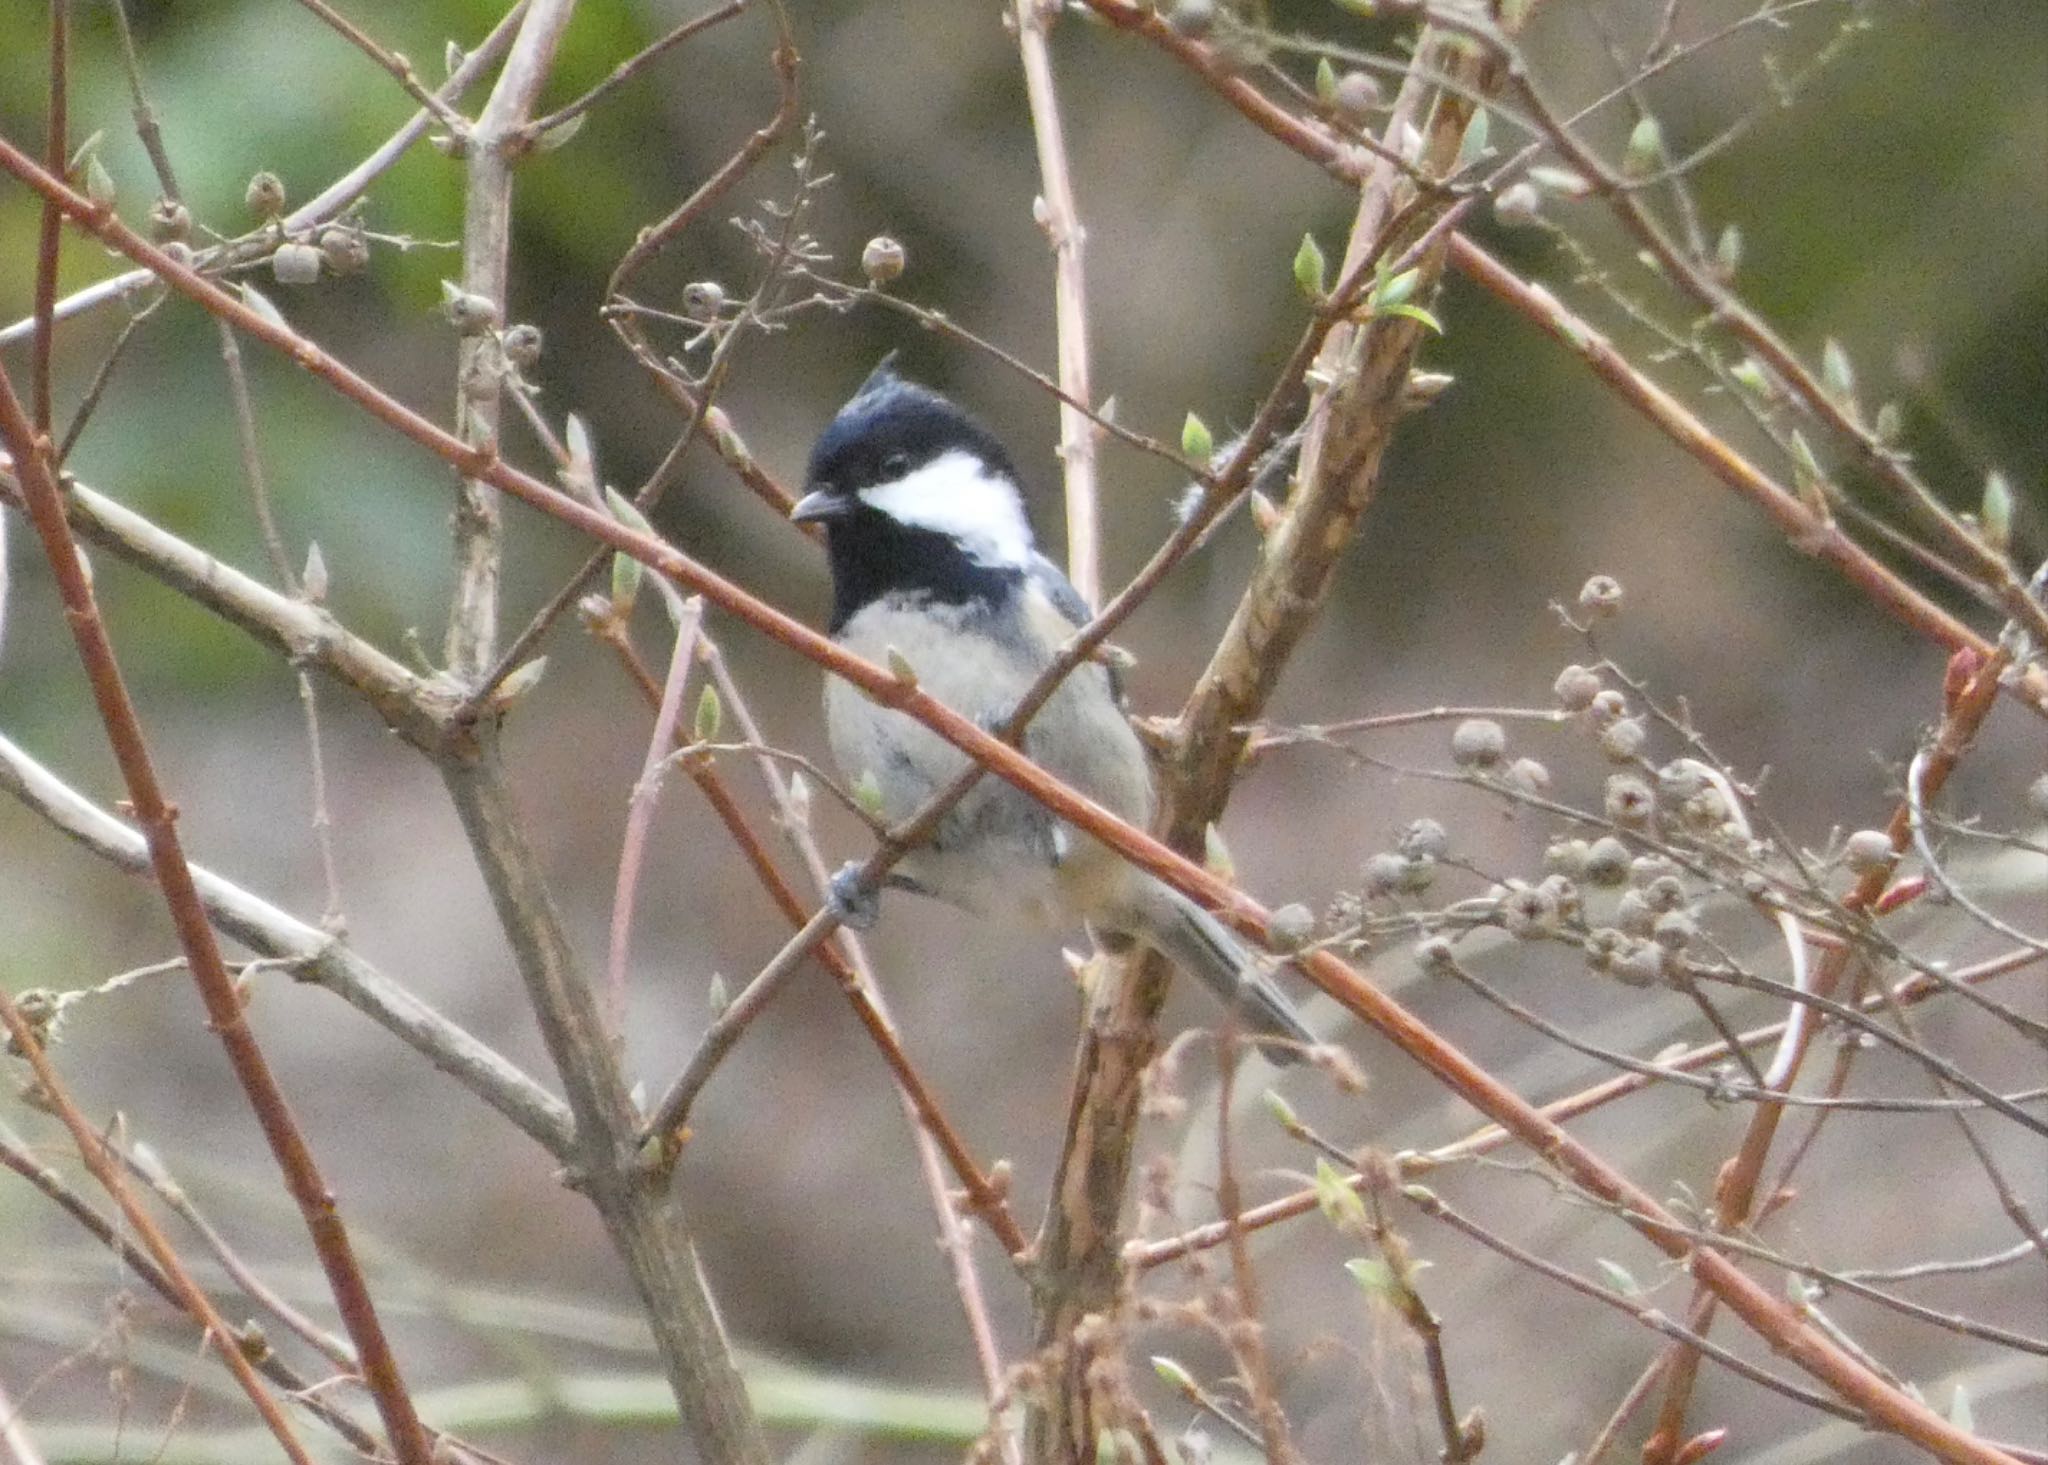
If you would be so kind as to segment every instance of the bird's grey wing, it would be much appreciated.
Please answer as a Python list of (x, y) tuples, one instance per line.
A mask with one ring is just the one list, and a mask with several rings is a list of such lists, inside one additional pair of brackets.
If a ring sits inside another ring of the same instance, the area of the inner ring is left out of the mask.
[[(1034, 554), (1027, 573), (1055, 609), (1070, 622), (1077, 631), (1094, 619), (1095, 611), (1057, 566), (1042, 554)], [(1120, 708), (1125, 705), (1125, 691), (1120, 673), (1112, 661), (1101, 662), (1108, 674), (1111, 694)]]

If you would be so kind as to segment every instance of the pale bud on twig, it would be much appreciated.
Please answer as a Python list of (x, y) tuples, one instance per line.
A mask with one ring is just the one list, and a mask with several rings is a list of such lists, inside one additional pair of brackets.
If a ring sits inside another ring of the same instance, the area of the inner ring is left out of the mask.
[(903, 275), (907, 264), (907, 253), (901, 243), (889, 235), (878, 235), (868, 241), (861, 254), (861, 268), (870, 285), (880, 289)]
[(284, 185), (278, 175), (268, 170), (260, 170), (251, 177), (245, 190), (245, 205), (251, 213), (260, 219), (267, 220), (274, 218), (283, 212), (286, 200)]

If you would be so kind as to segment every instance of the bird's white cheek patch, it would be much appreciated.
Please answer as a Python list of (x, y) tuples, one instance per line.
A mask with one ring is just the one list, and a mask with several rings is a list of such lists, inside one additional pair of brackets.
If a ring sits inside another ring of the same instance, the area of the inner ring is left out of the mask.
[(990, 565), (1024, 566), (1029, 562), (1034, 542), (1015, 486), (999, 475), (990, 474), (978, 457), (965, 451), (953, 449), (900, 479), (863, 490), (859, 496), (872, 507), (902, 523), (954, 537), (975, 559)]

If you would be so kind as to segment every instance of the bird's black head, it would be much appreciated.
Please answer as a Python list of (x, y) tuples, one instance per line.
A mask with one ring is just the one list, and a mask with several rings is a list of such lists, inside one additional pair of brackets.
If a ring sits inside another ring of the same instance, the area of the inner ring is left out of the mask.
[(944, 397), (898, 376), (886, 359), (820, 435), (807, 468), (805, 497), (792, 510), (794, 520), (825, 524), (835, 593), (832, 626), (835, 632), (861, 607), (889, 592), (921, 592), (941, 602), (964, 603), (1008, 593), (1019, 581), (1035, 553), (1015, 470), (1002, 445), (987, 429)]

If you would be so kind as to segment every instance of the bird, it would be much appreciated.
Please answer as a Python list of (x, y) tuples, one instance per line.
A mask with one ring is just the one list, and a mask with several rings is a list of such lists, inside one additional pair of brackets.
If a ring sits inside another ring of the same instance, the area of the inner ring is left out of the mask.
[[(947, 397), (900, 375), (886, 357), (826, 426), (814, 444), (793, 521), (823, 526), (832, 586), (829, 634), (842, 648), (868, 660), (910, 670), (922, 690), (986, 730), (1003, 728), (1023, 696), (1092, 613), (1084, 599), (1034, 542), (1016, 466), (996, 435)], [(996, 921), (1042, 927), (1083, 926), (1148, 945), (1220, 998), (1272, 1061), (1295, 1062), (1318, 1041), (1268, 973), (1212, 914), (993, 774), (980, 780), (942, 819), (929, 841), (905, 854), (886, 882)], [(1043, 769), (1126, 821), (1145, 828), (1156, 806), (1150, 763), (1128, 720), (1114, 669), (1090, 660), (1070, 673), (1025, 728), (1021, 750)], [(827, 677), (823, 701), (828, 741), (841, 773), (885, 823), (898, 824), (956, 778), (970, 759), (909, 714), (881, 706), (843, 678)], [(879, 912), (879, 893), (861, 888), (851, 862), (831, 882), (836, 912), (855, 926), (871, 925)]]

